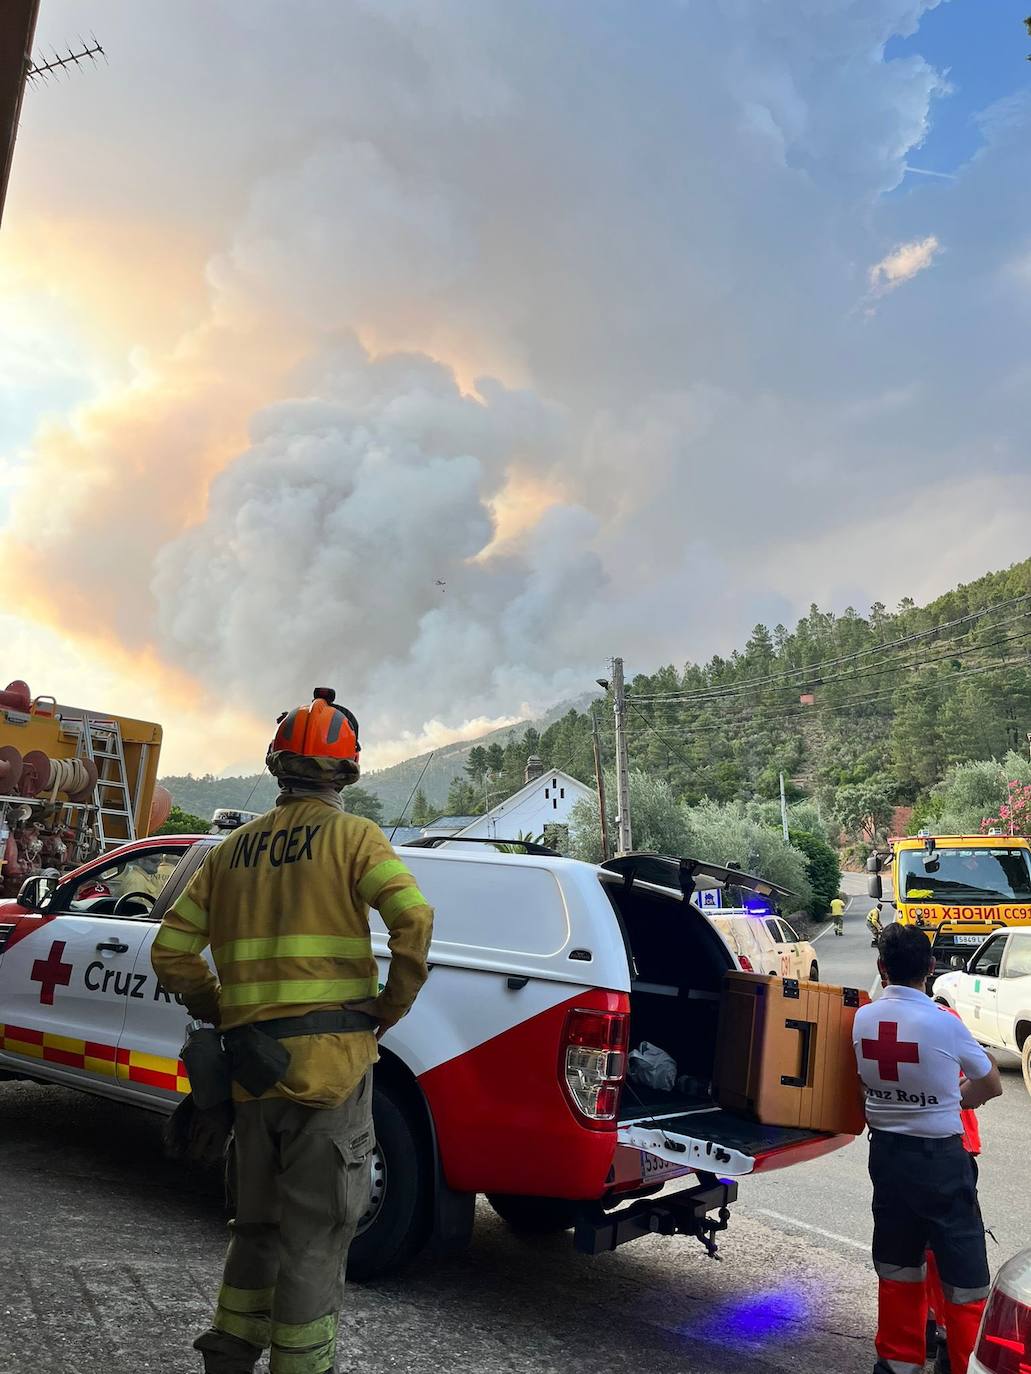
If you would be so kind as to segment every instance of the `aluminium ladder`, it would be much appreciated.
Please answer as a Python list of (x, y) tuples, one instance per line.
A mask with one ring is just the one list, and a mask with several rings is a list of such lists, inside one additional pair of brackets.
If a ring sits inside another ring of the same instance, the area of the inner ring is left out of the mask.
[(131, 794), (128, 784), (120, 727), (114, 720), (83, 715), (81, 719), (80, 756), (95, 764), (98, 777), (95, 792), (97, 802), (96, 833), (101, 853), (138, 838)]

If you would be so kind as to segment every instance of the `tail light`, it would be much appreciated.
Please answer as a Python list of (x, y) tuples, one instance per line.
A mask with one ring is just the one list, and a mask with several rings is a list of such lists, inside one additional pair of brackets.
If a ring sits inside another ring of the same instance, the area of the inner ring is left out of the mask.
[(982, 1321), (975, 1357), (989, 1374), (1031, 1374), (1031, 1251), (1025, 1251), (1008, 1262), (999, 1273)]
[(738, 958), (742, 970), (753, 974), (754, 968), (749, 958), (744, 955), (739, 955)]
[(629, 1013), (574, 1008), (568, 1013), (565, 1024), (560, 1065), (561, 1075), (570, 1104), (587, 1125), (603, 1129), (616, 1118), (621, 1087), (626, 1073), (629, 1030)]

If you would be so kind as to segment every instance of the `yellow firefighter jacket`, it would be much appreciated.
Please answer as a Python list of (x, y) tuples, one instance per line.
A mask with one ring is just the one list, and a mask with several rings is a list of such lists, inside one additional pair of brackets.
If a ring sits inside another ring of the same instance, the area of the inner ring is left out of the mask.
[[(376, 824), (315, 798), (292, 798), (237, 830), (212, 850), (185, 891), (166, 914), (152, 948), (153, 967), (164, 988), (181, 995), (190, 1013), (227, 1029), (262, 1020), (375, 1000), (367, 1009), (383, 1023), (391, 1025), (406, 1013), (427, 976), (426, 959), (434, 916), (413, 877)], [(347, 1098), (378, 1056), (374, 1033), (350, 1032), (289, 1039), (291, 1063), (284, 1079), (269, 1093), (317, 1106), (335, 1106)], [(376, 906), (389, 932), (390, 970), (382, 993), (370, 940), (369, 907)], [(201, 955), (209, 944), (217, 978)]]

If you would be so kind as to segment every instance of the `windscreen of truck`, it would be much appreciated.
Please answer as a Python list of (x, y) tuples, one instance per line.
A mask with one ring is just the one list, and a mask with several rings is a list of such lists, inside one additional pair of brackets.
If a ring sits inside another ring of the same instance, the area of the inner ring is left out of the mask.
[(941, 903), (1027, 902), (1031, 897), (1031, 873), (1026, 850), (1001, 846), (990, 848), (938, 848), (929, 852), (923, 849), (900, 851), (897, 859), (900, 898), (905, 901), (930, 901)]

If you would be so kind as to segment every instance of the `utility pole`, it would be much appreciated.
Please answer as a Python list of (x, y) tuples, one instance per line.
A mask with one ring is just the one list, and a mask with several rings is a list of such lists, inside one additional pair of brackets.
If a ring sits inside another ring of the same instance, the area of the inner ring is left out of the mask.
[(601, 842), (603, 861), (610, 858), (604, 775), (602, 767), (600, 735), (597, 714), (592, 703), (591, 709), (593, 750), (598, 798)]
[(787, 811), (785, 795), (784, 775), (782, 771), (779, 776), (780, 794), (780, 802), (783, 836), (785, 843), (789, 843), (789, 832)]
[(629, 767), (626, 734), (626, 704), (622, 658), (614, 658), (612, 664), (612, 685), (614, 705), (616, 754), (617, 814), (617, 853), (626, 853), (632, 851), (632, 838), (629, 790)]

